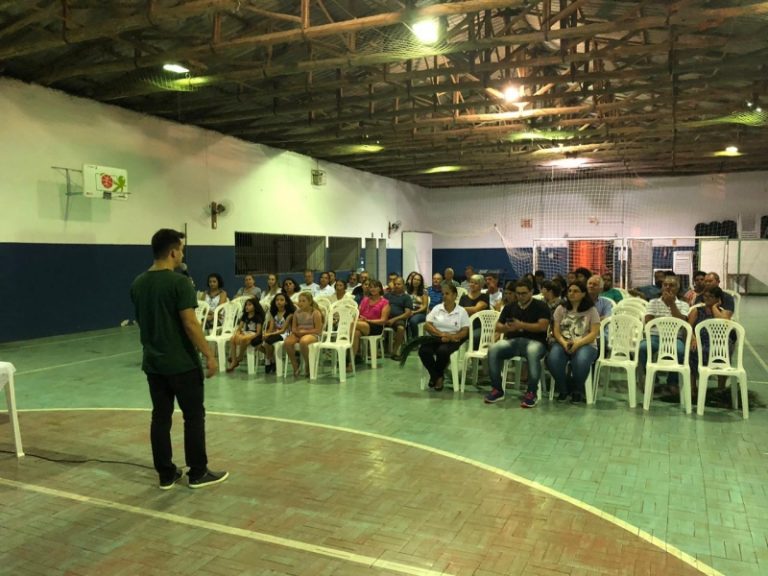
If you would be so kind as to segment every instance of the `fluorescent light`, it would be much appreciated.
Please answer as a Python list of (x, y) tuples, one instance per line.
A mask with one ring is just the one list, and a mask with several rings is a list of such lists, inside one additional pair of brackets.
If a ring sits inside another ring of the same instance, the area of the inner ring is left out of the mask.
[(736, 146), (727, 146), (725, 149), (726, 152), (731, 154), (735, 154), (739, 152), (738, 147)]
[(426, 44), (431, 44), (437, 42), (439, 38), (439, 31), (438, 20), (424, 20), (417, 22), (412, 25), (412, 31), (419, 41)]
[(165, 64), (162, 68), (166, 71), (175, 73), (180, 74), (186, 74), (190, 70), (178, 64)]
[(464, 169), (464, 167), (459, 165), (446, 165), (442, 166), (437, 166), (432, 168), (426, 169), (421, 172), (424, 174), (428, 174), (447, 173), (460, 171)]

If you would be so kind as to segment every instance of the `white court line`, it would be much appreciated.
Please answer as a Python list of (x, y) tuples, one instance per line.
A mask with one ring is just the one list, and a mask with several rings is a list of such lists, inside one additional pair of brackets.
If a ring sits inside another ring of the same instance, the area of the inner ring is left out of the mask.
[[(659, 538), (623, 520), (596, 507), (539, 483), (505, 470), (462, 456), (423, 444), (350, 428), (318, 423), (275, 417), (234, 413), (207, 411), (207, 415), (253, 419), (314, 427), (354, 434), (415, 448), (461, 462), (501, 476), (568, 503), (642, 539), (708, 576), (724, 576), (721, 572)], [(20, 412), (47, 412), (84, 410), (89, 411), (150, 411), (149, 409), (129, 408), (125, 409), (117, 408), (58, 408), (38, 409), (20, 410)], [(418, 572), (415, 574), (440, 574), (433, 572)], [(0, 484), (8, 482), (0, 478)]]
[(142, 349), (136, 349), (136, 350), (108, 355), (104, 355), (94, 358), (83, 360), (75, 361), (67, 363), (51, 366), (16, 372), (16, 376), (31, 374), (61, 368), (88, 363), (100, 361), (111, 358), (140, 353)]
[(745, 338), (745, 342), (749, 350), (750, 350), (764, 370), (768, 373), (768, 365), (760, 356), (752, 345), (750, 341)]
[(57, 344), (67, 344), (71, 342), (86, 341), (86, 340), (99, 339), (109, 336), (109, 334), (98, 335), (68, 339), (60, 337), (56, 337), (57, 339), (53, 341), (36, 343), (17, 346), (12, 345), (8, 346), (0, 345), (0, 349), (4, 352), (8, 350), (18, 350), (45, 346)]
[(285, 547), (295, 550), (371, 567), (390, 571), (411, 576), (443, 576), (448, 573), (412, 566), (397, 562), (382, 560), (378, 558), (277, 536), (266, 533), (238, 528), (170, 513), (147, 509), (117, 502), (21, 482), (8, 479), (0, 478), (0, 485), (53, 497), (70, 500), (84, 504), (138, 515), (229, 535), (244, 538), (258, 542)]

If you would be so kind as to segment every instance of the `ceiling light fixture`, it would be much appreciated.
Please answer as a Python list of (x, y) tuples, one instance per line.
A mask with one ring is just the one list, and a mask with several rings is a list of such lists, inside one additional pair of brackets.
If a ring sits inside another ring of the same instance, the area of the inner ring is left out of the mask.
[(442, 166), (437, 166), (432, 168), (426, 169), (421, 172), (424, 174), (430, 174), (447, 173), (460, 171), (464, 169), (464, 167), (459, 165), (446, 165)]
[(564, 158), (550, 161), (545, 165), (549, 167), (563, 169), (573, 169), (582, 167), (588, 164), (590, 160), (587, 158), (568, 155)]
[(508, 85), (504, 90), (503, 96), (506, 102), (511, 103), (516, 102), (520, 99), (521, 95), (521, 91), (519, 87), (512, 85)]
[(414, 34), (419, 41), (425, 44), (432, 44), (438, 41), (439, 37), (439, 22), (435, 19), (431, 19), (427, 20), (422, 20), (413, 24), (411, 28)]
[(737, 146), (730, 145), (732, 146), (726, 146), (725, 151), (728, 153), (735, 154), (739, 152), (739, 150)]
[(184, 74), (189, 73), (189, 69), (185, 67), (174, 63), (170, 63), (172, 64), (167, 64), (163, 65), (163, 69), (166, 71), (175, 73), (180, 74)]

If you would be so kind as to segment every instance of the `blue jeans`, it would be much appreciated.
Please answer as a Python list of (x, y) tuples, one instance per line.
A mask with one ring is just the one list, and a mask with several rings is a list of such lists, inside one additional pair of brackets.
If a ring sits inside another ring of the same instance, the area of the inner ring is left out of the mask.
[[(639, 366), (644, 368), (647, 362), (647, 342), (645, 339), (641, 341), (639, 351)], [(678, 363), (682, 363), (685, 353), (685, 345), (684, 341), (677, 339), (676, 343)], [(651, 349), (652, 357), (655, 357), (659, 346), (659, 339), (658, 335), (651, 335)], [(671, 385), (677, 385), (678, 381), (678, 373), (669, 373), (667, 379), (667, 383)]]
[[(568, 353), (559, 343), (554, 342), (547, 357), (547, 363), (550, 371), (555, 381), (556, 390), (561, 394), (585, 393), (585, 383), (590, 372), (592, 365), (598, 357), (598, 349), (590, 345), (586, 345), (577, 349), (575, 353)], [(566, 371), (569, 361), (571, 366), (571, 374), (569, 379)]]
[(504, 360), (515, 357), (524, 357), (528, 364), (528, 384), (527, 391), (536, 394), (538, 389), (538, 384), (541, 374), (541, 366), (540, 362), (546, 352), (545, 344), (539, 341), (521, 337), (517, 338), (500, 340), (491, 346), (488, 353), (488, 364), (492, 387), (501, 390), (502, 386), (501, 376)]
[(412, 339), (418, 337), (418, 326), (426, 321), (426, 313), (418, 313), (418, 314), (414, 314), (408, 319), (407, 330), (407, 335), (409, 339)]

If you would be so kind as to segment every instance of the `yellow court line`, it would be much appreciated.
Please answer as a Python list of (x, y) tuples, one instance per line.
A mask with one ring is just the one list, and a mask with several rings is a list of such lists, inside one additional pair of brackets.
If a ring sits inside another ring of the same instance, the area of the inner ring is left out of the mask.
[(93, 358), (66, 363), (57, 365), (22, 371), (16, 372), (14, 376), (26, 375), (36, 373), (83, 364), (100, 361), (107, 359), (133, 354), (137, 354), (141, 352), (141, 349), (134, 349), (136, 350), (108, 355), (103, 355)]
[[(707, 576), (725, 576), (721, 572), (661, 539), (623, 520), (596, 507), (539, 483), (500, 468), (466, 457), (427, 445), (370, 432), (349, 428), (319, 423), (276, 417), (225, 412), (206, 411), (207, 415), (253, 419), (314, 427), (353, 434), (398, 444), (422, 450), (467, 464), (506, 478), (570, 504), (638, 537), (678, 559)], [(86, 410), (87, 411), (119, 411), (124, 409), (116, 408), (51, 408), (23, 410), (19, 412), (45, 412)], [(151, 411), (148, 409), (129, 408), (125, 411)], [(0, 479), (0, 484), (7, 481)]]
[(155, 519), (207, 530), (271, 545), (275, 545), (295, 550), (361, 565), (372, 568), (382, 569), (410, 576), (446, 576), (448, 573), (418, 567), (328, 547), (272, 535), (267, 533), (237, 528), (217, 523), (187, 517), (171, 513), (152, 510), (103, 499), (21, 482), (0, 477), (0, 485), (57, 498), (65, 499), (88, 505), (139, 515)]

